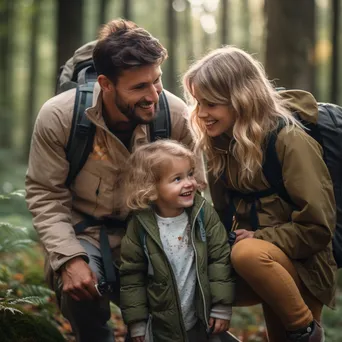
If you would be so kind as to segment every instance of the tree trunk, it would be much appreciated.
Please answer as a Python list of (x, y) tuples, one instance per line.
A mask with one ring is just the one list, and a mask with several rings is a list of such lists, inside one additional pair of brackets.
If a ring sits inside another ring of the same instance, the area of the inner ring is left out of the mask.
[(339, 39), (340, 13), (340, 0), (332, 0), (332, 19), (333, 17), (332, 24), (332, 51), (331, 74), (331, 103), (338, 103), (339, 99), (339, 46), (340, 48)]
[(29, 74), (27, 106), (27, 112), (25, 129), (24, 148), (24, 158), (28, 157), (30, 149), (30, 145), (32, 132), (35, 115), (35, 103), (36, 97), (38, 69), (37, 66), (37, 42), (39, 26), (40, 12), (41, 0), (34, 0), (32, 4), (31, 25), (30, 47), (29, 62)]
[(57, 73), (61, 65), (62, 65), (73, 55), (75, 50), (79, 48), (82, 43), (83, 21), (83, 8), (84, 4), (83, 0), (58, 0), (57, 21), (58, 19), (57, 36)]
[(123, 17), (128, 20), (133, 20), (132, 15), (132, 4), (131, 0), (122, 0), (123, 2)]
[(167, 73), (168, 89), (172, 92), (176, 92), (176, 57), (177, 32), (176, 27), (177, 27), (176, 18), (176, 13), (173, 7), (173, 0), (168, 0), (167, 13), (166, 12), (167, 18), (167, 26), (168, 48), (168, 55), (171, 57), (167, 61)]
[(249, 1), (247, 0), (242, 0), (241, 5), (241, 12), (242, 22), (243, 34), (242, 47), (248, 51), (249, 51), (250, 45), (250, 21), (251, 21), (249, 9)]
[(99, 26), (100, 26), (106, 23), (106, 16), (108, 4), (108, 0), (100, 0), (99, 13)]
[(315, 60), (314, 56), (315, 40), (315, 2), (311, 0), (266, 0), (267, 28), (266, 62), (265, 66), (270, 78), (277, 80), (277, 85), (289, 88), (297, 88), (306, 90), (315, 93), (315, 83), (314, 74)]
[(184, 17), (185, 29), (184, 33), (186, 42), (186, 57), (189, 65), (192, 60), (194, 59), (193, 33), (192, 22), (191, 5), (187, 0), (186, 3), (186, 8), (184, 12)]
[(228, 14), (228, 9), (229, 5), (228, 0), (222, 0), (221, 17), (221, 34), (220, 41), (221, 45), (225, 45), (228, 44), (229, 39), (228, 36), (228, 19), (229, 21)]
[(11, 66), (12, 55), (13, 53), (12, 46), (13, 48), (13, 42), (11, 38), (13, 38), (12, 29), (14, 5), (12, 0), (6, 0), (0, 10), (0, 45), (1, 49), (0, 58), (0, 94), (1, 116), (0, 141), (0, 148), (8, 148), (12, 147), (13, 117), (13, 105), (12, 98), (13, 94), (12, 81), (12, 74), (13, 70)]

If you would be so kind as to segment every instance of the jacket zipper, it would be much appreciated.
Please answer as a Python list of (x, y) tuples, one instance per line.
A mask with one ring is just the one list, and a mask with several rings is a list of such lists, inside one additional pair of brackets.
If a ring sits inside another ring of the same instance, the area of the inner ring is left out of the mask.
[[(181, 320), (182, 314), (180, 302), (178, 291), (176, 291), (177, 287), (177, 283), (171, 266), (169, 262), (166, 254), (159, 242), (150, 234), (149, 235), (161, 250), (164, 256), (166, 261), (172, 278), (173, 286), (175, 294), (177, 305), (178, 310), (179, 314), (178, 315), (181, 328), (186, 339), (186, 332), (184, 324), (182, 318)], [(146, 229), (146, 226), (142, 220), (138, 217), (139, 222), (141, 223), (144, 228), (147, 233), (149, 229)]]
[(207, 313), (206, 302), (202, 285), (200, 279), (198, 269), (198, 254), (195, 246), (193, 232), (194, 234), (194, 229), (198, 215), (204, 204), (204, 201), (203, 201), (200, 206), (194, 218), (191, 230), (191, 240), (193, 247), (195, 255), (196, 267), (196, 273), (200, 289), (201, 293), (203, 299), (204, 313), (205, 322), (207, 326), (206, 328), (210, 327), (209, 326), (209, 322), (208, 320)]

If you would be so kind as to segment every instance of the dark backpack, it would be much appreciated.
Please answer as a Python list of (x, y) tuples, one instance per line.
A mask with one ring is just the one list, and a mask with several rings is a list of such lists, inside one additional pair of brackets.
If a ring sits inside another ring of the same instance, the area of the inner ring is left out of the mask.
[[(93, 90), (98, 77), (91, 57), (91, 53), (96, 42), (90, 42), (76, 51), (74, 56), (78, 56), (76, 65), (73, 65), (73, 58), (69, 59), (67, 63), (61, 67), (58, 75), (55, 94), (57, 94), (76, 87), (76, 93), (72, 124), (71, 130), (66, 149), (66, 155), (70, 165), (68, 175), (65, 184), (69, 187), (77, 175), (84, 165), (89, 155), (92, 150), (94, 137), (96, 129), (95, 125), (89, 120), (85, 114), (85, 110), (92, 106)], [(170, 113), (167, 98), (163, 90), (159, 97), (158, 115), (154, 121), (150, 123), (150, 141), (154, 141), (158, 139), (168, 139), (171, 135), (171, 130)], [(79, 60), (85, 56), (86, 60)]]
[[(300, 117), (300, 113), (293, 113), (296, 117), (307, 129), (306, 133), (319, 142), (323, 149), (324, 156), (324, 160), (329, 170), (333, 182), (336, 205), (336, 212), (337, 216), (336, 227), (333, 239), (333, 247), (334, 257), (339, 269), (342, 267), (342, 107), (333, 104), (323, 103), (318, 103), (318, 119), (316, 124), (310, 123)], [(229, 195), (231, 199), (235, 196), (242, 198), (252, 203), (251, 211), (250, 215), (252, 228), (256, 230), (258, 226), (255, 204), (255, 200), (276, 193), (284, 200), (295, 207), (296, 207), (285, 188), (282, 175), (282, 166), (279, 161), (275, 146), (278, 134), (285, 125), (285, 122), (279, 122), (278, 128), (269, 134), (268, 139), (263, 166), (263, 172), (271, 188), (260, 192), (252, 192), (247, 194), (234, 191), (229, 191)], [(234, 205), (231, 200), (225, 224), (226, 228), (230, 230), (232, 223), (232, 218), (235, 213)]]

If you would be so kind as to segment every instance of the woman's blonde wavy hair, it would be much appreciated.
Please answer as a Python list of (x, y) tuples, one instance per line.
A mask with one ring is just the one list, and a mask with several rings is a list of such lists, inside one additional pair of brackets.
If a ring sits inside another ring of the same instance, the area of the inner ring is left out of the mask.
[(189, 160), (191, 167), (195, 168), (195, 157), (192, 151), (176, 141), (170, 140), (158, 140), (158, 141), (139, 147), (130, 157), (127, 164), (128, 166), (125, 178), (125, 184), (126, 204), (129, 209), (134, 210), (138, 210), (147, 208), (158, 198), (157, 185), (161, 178), (162, 173), (175, 157), (186, 158)]
[[(262, 168), (263, 156), (263, 143), (268, 133), (276, 128), (280, 118), (284, 120), (288, 129), (301, 126), (295, 119), (287, 108), (285, 103), (267, 78), (263, 66), (249, 54), (238, 48), (231, 46), (227, 46), (212, 51), (203, 58), (193, 64), (183, 77), (183, 84), (186, 97), (190, 104), (194, 104), (194, 95), (211, 103), (229, 105), (235, 117), (231, 143), (227, 148), (237, 161), (240, 167), (241, 184), (248, 189), (256, 173)], [(213, 139), (208, 136), (203, 121), (197, 116), (199, 108), (197, 104), (190, 115), (190, 125), (196, 144), (195, 148), (204, 150), (207, 155), (209, 168), (216, 178), (223, 173), (226, 166), (227, 159), (225, 155), (213, 147)]]

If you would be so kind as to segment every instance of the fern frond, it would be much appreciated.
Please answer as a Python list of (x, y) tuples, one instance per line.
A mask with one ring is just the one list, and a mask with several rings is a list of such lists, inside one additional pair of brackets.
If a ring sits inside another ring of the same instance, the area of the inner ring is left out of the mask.
[(17, 298), (9, 299), (7, 302), (8, 304), (13, 305), (28, 304), (32, 305), (36, 305), (45, 304), (43, 300), (41, 298), (34, 296), (29, 296), (31, 297)]
[(16, 308), (10, 307), (0, 304), (0, 311), (9, 311), (13, 314), (17, 313), (19, 314), (23, 314), (23, 312)]
[(29, 236), (26, 228), (16, 227), (6, 222), (0, 222), (0, 253), (11, 252), (19, 250), (23, 248), (27, 248), (29, 246), (33, 243)]
[(19, 189), (21, 190), (17, 190), (15, 191), (10, 193), (11, 196), (17, 196), (23, 198), (24, 198), (26, 193), (24, 189)]
[(50, 297), (55, 294), (54, 293), (53, 291), (46, 287), (37, 285), (23, 285), (19, 287), (19, 289), (21, 292), (23, 297), (33, 296), (41, 298), (46, 297)]

